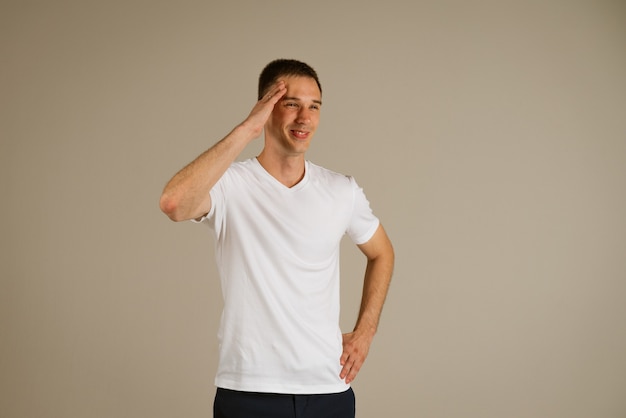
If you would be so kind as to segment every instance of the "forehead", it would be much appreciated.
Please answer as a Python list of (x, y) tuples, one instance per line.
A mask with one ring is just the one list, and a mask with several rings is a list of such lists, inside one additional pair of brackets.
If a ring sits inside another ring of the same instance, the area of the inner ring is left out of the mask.
[(277, 79), (284, 81), (287, 89), (285, 96), (302, 100), (308, 100), (321, 101), (321, 93), (317, 84), (313, 78), (300, 76), (287, 76)]

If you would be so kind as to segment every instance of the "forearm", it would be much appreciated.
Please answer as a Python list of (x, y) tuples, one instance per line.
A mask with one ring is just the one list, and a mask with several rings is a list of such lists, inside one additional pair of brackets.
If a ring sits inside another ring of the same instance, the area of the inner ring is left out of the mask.
[(391, 243), (381, 225), (374, 236), (366, 243), (358, 246), (368, 258), (365, 274), (360, 310), (354, 331), (343, 335), (343, 351), (339, 362), (343, 366), (339, 376), (349, 384), (355, 378), (366, 358), (371, 344), (377, 329), (383, 307), (389, 287), (393, 270), (394, 260), (394, 253)]
[(210, 210), (211, 204), (209, 192), (241, 152), (251, 141), (260, 136), (265, 124), (278, 100), (285, 94), (286, 88), (283, 81), (278, 81), (253, 108), (247, 118), (224, 138), (202, 154), (180, 171), (168, 182), (161, 196), (160, 203), (161, 210), (169, 216), (173, 221), (179, 221), (196, 218), (205, 214)]
[(255, 138), (255, 133), (249, 130), (243, 124), (238, 126), (225, 137), (195, 159), (176, 174), (166, 185), (161, 196), (160, 205), (162, 211), (175, 221), (181, 221), (199, 217), (207, 213), (210, 208), (210, 201), (209, 192), (249, 142)]
[(368, 260), (365, 275), (360, 310), (354, 330), (356, 332), (362, 332), (373, 336), (377, 330), (384, 303), (386, 299), (392, 275), (394, 259), (392, 250), (386, 253), (379, 255), (377, 258)]

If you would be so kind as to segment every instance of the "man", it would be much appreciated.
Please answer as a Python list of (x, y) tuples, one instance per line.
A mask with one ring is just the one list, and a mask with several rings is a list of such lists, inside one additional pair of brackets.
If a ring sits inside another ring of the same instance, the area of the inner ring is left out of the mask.
[[(298, 60), (281, 60), (270, 62), (260, 74), (258, 101), (246, 119), (223, 138), (175, 175), (166, 186), (160, 200), (160, 208), (174, 221), (192, 220), (209, 224), (216, 236), (216, 256), (224, 300), (224, 307), (220, 328), (220, 359), (216, 379), (217, 390), (214, 406), (215, 418), (246, 417), (354, 417), (354, 395), (350, 386), (366, 358), (375, 333), (392, 274), (394, 255), (391, 243), (379, 221), (373, 214), (362, 190), (353, 179), (320, 167), (306, 160), (305, 155), (318, 125), (322, 103), (321, 85), (314, 69)], [(354, 331), (343, 335), (339, 329), (339, 246), (343, 234), (348, 234), (367, 258), (361, 307)], [(234, 161), (245, 147), (263, 132), (266, 140), (259, 156), (239, 163)]]

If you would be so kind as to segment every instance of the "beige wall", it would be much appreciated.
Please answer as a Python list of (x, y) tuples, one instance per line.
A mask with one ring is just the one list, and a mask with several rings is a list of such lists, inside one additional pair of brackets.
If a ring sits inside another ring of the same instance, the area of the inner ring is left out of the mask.
[[(165, 417), (209, 417), (211, 408), (220, 299), (209, 235), (204, 227), (170, 223), (156, 205), (163, 185), (174, 172), (229, 131), (254, 105), (257, 73), (271, 58), (290, 57), (306, 60), (318, 70), (325, 91), (322, 123), (309, 156), (316, 163), (356, 176), (388, 230), (397, 250), (397, 268), (380, 330), (367, 363), (356, 383), (359, 417), (489, 418), (622, 417), (626, 416), (626, 7), (622, 1), (537, 1), (321, 2), (271, 1), (227, 2), (119, 1), (3, 1), (0, 7), (0, 126), (1, 230), (0, 273), (0, 416), (8, 418)], [(343, 327), (350, 328), (356, 315), (363, 264), (361, 256), (346, 241), (343, 267)]]

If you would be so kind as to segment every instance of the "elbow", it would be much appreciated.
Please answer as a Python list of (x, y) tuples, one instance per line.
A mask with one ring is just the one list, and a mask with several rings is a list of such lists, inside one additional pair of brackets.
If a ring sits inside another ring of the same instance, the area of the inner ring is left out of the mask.
[(395, 253), (393, 248), (390, 244), (385, 250), (369, 261), (378, 261), (382, 265), (386, 265), (388, 269), (392, 270), (395, 263)]
[(178, 222), (184, 220), (180, 215), (179, 205), (177, 200), (171, 196), (165, 193), (164, 192), (161, 196), (159, 203), (160, 210), (170, 219), (175, 222)]

